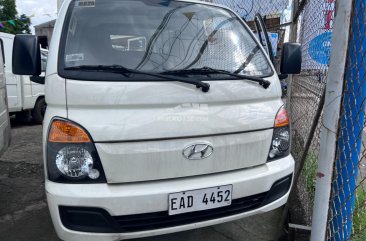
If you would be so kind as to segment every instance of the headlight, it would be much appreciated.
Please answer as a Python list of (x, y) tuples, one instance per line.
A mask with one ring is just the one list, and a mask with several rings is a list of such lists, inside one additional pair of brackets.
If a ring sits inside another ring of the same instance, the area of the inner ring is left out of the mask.
[(287, 156), (290, 154), (291, 135), (290, 134), (289, 119), (288, 114), (285, 108), (283, 107), (282, 106), (276, 116), (275, 122), (275, 126), (273, 134), (273, 136), (269, 153), (268, 160), (271, 161)]
[(63, 120), (54, 120), (51, 125), (48, 137), (47, 150), (47, 167), (49, 180), (56, 182), (67, 183), (97, 183), (106, 182), (104, 172), (96, 150), (92, 141), (88, 133), (81, 127), (69, 121)]
[(92, 179), (98, 178), (99, 176), (95, 174), (96, 169), (93, 169), (93, 165), (94, 161), (90, 153), (85, 149), (81, 147), (73, 146), (75, 147), (67, 147), (63, 148), (57, 153), (56, 158), (56, 165), (59, 171), (65, 176), (72, 179), (80, 179), (84, 178), (88, 176)]

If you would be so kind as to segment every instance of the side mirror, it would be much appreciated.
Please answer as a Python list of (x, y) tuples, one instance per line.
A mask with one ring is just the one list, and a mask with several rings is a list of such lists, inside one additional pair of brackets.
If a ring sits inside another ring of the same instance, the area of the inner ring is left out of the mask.
[(14, 74), (19, 75), (24, 75), (39, 76), (41, 73), (41, 58), (40, 47), (39, 42), (37, 37), (33, 35), (16, 35), (14, 39), (13, 49), (12, 70)]
[(282, 55), (281, 60), (281, 69), (280, 67), (281, 74), (300, 74), (301, 72), (302, 56), (302, 51), (301, 44), (297, 43), (285, 43), (283, 47)]
[(280, 80), (283, 80), (288, 78), (288, 74), (279, 74), (278, 76)]

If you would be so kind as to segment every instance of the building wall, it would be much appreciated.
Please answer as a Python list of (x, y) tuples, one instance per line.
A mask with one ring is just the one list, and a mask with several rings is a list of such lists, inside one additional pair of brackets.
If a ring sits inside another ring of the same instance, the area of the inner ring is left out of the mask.
[(47, 38), (49, 44), (52, 38), (53, 31), (55, 23), (55, 20), (36, 26), (35, 27), (35, 34), (38, 36), (46, 36)]

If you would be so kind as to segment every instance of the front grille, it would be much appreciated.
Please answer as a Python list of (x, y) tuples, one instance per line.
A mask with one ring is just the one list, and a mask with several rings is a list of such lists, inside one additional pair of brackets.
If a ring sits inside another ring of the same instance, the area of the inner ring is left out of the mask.
[(234, 200), (232, 201), (232, 205), (220, 208), (202, 211), (188, 213), (170, 216), (169, 217), (168, 212), (160, 212), (144, 214), (121, 216), (113, 216), (114, 220), (118, 223), (118, 227), (120, 228), (119, 232), (133, 232), (151, 230), (157, 229), (166, 228), (194, 223), (230, 216), (253, 210), (260, 207), (267, 195), (267, 193), (263, 193), (252, 196)]

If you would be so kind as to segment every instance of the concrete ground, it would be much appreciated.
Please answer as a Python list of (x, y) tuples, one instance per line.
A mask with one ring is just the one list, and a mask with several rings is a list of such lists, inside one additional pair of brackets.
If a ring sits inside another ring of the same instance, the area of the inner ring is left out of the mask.
[[(0, 241), (59, 241), (55, 232), (49, 215), (45, 198), (43, 178), (44, 180), (43, 169), (41, 164), (42, 156), (41, 141), (42, 127), (37, 125), (22, 125), (12, 121), (12, 142), (10, 147), (6, 153), (0, 158)], [(253, 241), (275, 241), (279, 235), (280, 231), (278, 227), (281, 215), (281, 210), (279, 209), (272, 212), (229, 223), (201, 229), (156, 237), (141, 239), (138, 241)]]

